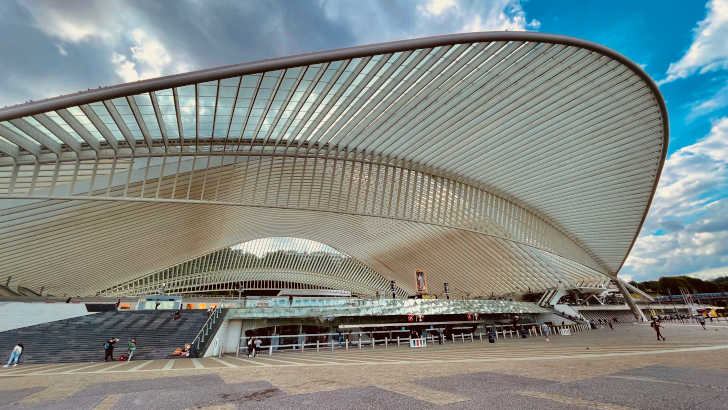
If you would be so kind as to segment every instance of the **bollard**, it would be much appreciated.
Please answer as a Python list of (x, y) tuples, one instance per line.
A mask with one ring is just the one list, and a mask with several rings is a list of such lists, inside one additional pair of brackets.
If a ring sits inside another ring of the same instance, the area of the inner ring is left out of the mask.
[(317, 339), (316, 346), (316, 351), (319, 352), (319, 342)]
[(453, 343), (455, 343), (455, 334), (451, 334)]
[(482, 332), (479, 332), (479, 338), (481, 343), (483, 343)]
[(385, 335), (385, 349), (388, 348), (388, 339)]
[(273, 346), (271, 346), (273, 345), (269, 346), (269, 356), (272, 356)]
[(302, 354), (304, 352), (305, 344), (305, 337), (301, 344), (301, 350)]
[(345, 341), (345, 346), (347, 352), (349, 349), (349, 341), (347, 338)]
[(376, 338), (375, 340), (373, 333), (372, 335), (372, 339), (371, 340), (373, 350), (375, 347), (375, 342)]
[(397, 346), (399, 349), (400, 343), (400, 336), (398, 336), (397, 339)]
[(361, 338), (361, 334), (359, 334), (359, 340), (358, 345), (360, 346), (358, 346), (360, 350), (362, 349)]
[(333, 353), (334, 351), (334, 341), (332, 337), (331, 342), (331, 349)]

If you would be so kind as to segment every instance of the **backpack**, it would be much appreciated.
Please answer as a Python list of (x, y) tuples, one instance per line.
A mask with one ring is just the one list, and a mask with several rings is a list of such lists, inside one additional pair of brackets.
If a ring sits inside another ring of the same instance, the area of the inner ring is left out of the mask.
[(108, 350), (110, 345), (109, 344), (107, 341), (104, 345), (104, 350)]

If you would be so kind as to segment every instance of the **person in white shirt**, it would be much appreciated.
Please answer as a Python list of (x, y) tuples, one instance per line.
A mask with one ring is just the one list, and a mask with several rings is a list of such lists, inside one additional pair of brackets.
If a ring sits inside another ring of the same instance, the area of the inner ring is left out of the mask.
[(23, 345), (19, 343), (13, 348), (13, 349), (10, 355), (10, 357), (7, 363), (4, 367), (8, 367), (12, 364), (13, 366), (17, 366), (19, 357), (22, 353), (23, 349)]

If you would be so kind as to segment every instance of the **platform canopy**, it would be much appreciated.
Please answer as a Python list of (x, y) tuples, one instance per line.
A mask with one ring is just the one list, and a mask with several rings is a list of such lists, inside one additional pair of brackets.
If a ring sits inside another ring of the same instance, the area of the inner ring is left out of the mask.
[(654, 82), (634, 62), (603, 46), (573, 38), (530, 32), (492, 32), (448, 35), (335, 50), (234, 65), (108, 87), (0, 109), (0, 267), (9, 284), (54, 294), (87, 295), (160, 272), (250, 240), (272, 237), (294, 237), (319, 241), (353, 258), (386, 279), (396, 279), (405, 292), (415, 292), (414, 271), (421, 268), (438, 290), (445, 281), (471, 295), (497, 295), (540, 290), (562, 282), (588, 284), (607, 280), (620, 270), (639, 232), (652, 199), (667, 152), (668, 124), (665, 104)]

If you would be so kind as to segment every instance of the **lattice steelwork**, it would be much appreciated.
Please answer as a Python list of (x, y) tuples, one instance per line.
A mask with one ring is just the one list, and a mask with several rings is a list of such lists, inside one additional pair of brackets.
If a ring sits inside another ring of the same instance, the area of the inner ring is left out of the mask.
[[(155, 293), (161, 289), (165, 292), (173, 294), (230, 291), (236, 292), (242, 289), (272, 290), (287, 289), (337, 289), (348, 290), (357, 295), (373, 297), (377, 294), (387, 296), (391, 294), (390, 281), (360, 262), (325, 245), (309, 241), (290, 238), (264, 238), (222, 250), (102, 291), (101, 296), (138, 295)], [(400, 287), (395, 288), (399, 297), (405, 297), (408, 293)]]
[[(96, 292), (251, 239), (290, 234), (331, 244), (388, 278), (407, 278), (415, 268), (430, 269), (431, 275), (488, 294), (552, 286), (556, 281), (594, 278), (619, 271), (642, 225), (664, 161), (668, 136), (666, 111), (657, 87), (637, 65), (608, 49), (575, 39), (534, 33), (473, 33), (367, 46), (227, 67), (116, 86), (0, 110), (0, 239), (0, 263), (16, 283), (68, 293)], [(243, 214), (271, 223), (275, 228), (226, 221), (244, 231), (200, 233), (197, 229), (225, 224), (224, 219)], [(371, 236), (340, 244), (347, 229), (320, 220), (360, 224), (354, 230)], [(428, 257), (447, 247), (453, 250), (456, 272)], [(120, 263), (112, 250), (145, 259)], [(295, 219), (290, 226), (278, 226), (280, 217)], [(71, 270), (84, 277), (83, 284), (72, 280)], [(152, 228), (170, 233), (155, 240)], [(389, 225), (403, 228), (385, 238)], [(101, 231), (118, 239), (98, 241)]]

